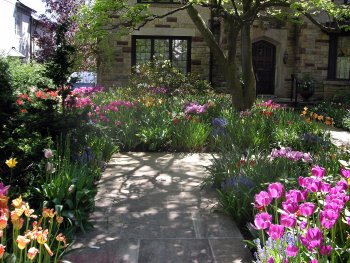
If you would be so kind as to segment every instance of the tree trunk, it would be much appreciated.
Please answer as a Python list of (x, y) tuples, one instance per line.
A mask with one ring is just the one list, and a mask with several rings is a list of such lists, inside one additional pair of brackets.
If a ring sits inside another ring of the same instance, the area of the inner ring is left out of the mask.
[(256, 98), (256, 82), (253, 68), (252, 57), (252, 47), (251, 38), (250, 31), (251, 33), (251, 28), (250, 24), (244, 24), (241, 31), (241, 41), (242, 67), (242, 74), (244, 85), (243, 95), (244, 105), (246, 109), (250, 108), (253, 104)]
[(224, 72), (224, 75), (227, 82), (227, 88), (231, 95), (232, 104), (235, 109), (239, 111), (245, 110), (244, 94), (243, 89), (240, 83), (240, 77), (239, 70), (237, 64), (237, 40), (240, 29), (240, 25), (236, 24), (233, 20), (228, 19), (228, 21), (226, 21), (228, 29), (228, 54), (227, 58), (229, 66)]
[(227, 89), (230, 94), (233, 108), (239, 111), (246, 109), (243, 90), (240, 84), (239, 77), (239, 70), (238, 70), (236, 53), (237, 49), (237, 39), (241, 26), (233, 19), (227, 18), (225, 22), (228, 27), (228, 54), (226, 57), (222, 49), (215, 39), (215, 38), (208, 26), (201, 17), (197, 10), (191, 5), (186, 9), (191, 19), (201, 33), (204, 39), (211, 50), (224, 76), (227, 83)]

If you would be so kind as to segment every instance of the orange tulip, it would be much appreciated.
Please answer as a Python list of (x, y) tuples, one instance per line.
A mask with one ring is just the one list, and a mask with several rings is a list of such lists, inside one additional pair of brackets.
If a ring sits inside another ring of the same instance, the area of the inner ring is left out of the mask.
[(5, 215), (2, 215), (0, 218), (0, 229), (2, 230), (6, 228), (7, 227), (7, 223), (8, 219)]
[(5, 252), (5, 247), (7, 247), (1, 244), (0, 245), (0, 258), (2, 258), (3, 257)]
[(30, 260), (33, 260), (39, 251), (37, 248), (33, 247), (31, 247), (28, 251), (27, 255)]

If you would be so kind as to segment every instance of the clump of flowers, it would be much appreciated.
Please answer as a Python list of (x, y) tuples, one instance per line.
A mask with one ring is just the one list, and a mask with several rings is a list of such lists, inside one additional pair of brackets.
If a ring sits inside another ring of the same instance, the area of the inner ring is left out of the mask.
[(284, 158), (288, 159), (292, 161), (297, 161), (310, 162), (312, 159), (310, 153), (306, 153), (298, 151), (294, 151), (289, 147), (282, 147), (279, 149), (273, 149), (270, 155), (270, 156), (272, 159), (279, 158)]
[(255, 108), (260, 112), (260, 114), (267, 116), (271, 116), (272, 115), (274, 111), (279, 110), (284, 108), (279, 104), (276, 103), (271, 100), (268, 100), (268, 101), (260, 103), (261, 104), (255, 104)]
[(166, 86), (156, 87), (152, 86), (148, 88), (148, 91), (152, 94), (167, 94), (169, 92), (169, 88), (165, 87)]
[(26, 113), (29, 109), (47, 109), (49, 104), (54, 105), (56, 105), (59, 101), (60, 97), (58, 93), (58, 91), (54, 91), (47, 88), (48, 89), (39, 89), (35, 87), (31, 87), (30, 89), (29, 87), (28, 93), (22, 93), (17, 95), (17, 98), (16, 103), (22, 113)]
[(191, 102), (186, 104), (185, 103), (184, 109), (184, 113), (187, 114), (202, 114), (206, 113), (207, 110), (210, 105), (207, 103), (203, 105), (197, 104), (199, 103)]
[(301, 138), (304, 144), (312, 145), (316, 144), (320, 145), (325, 148), (328, 148), (330, 145), (331, 144), (330, 141), (327, 141), (323, 139), (323, 138), (311, 133), (303, 133), (302, 138)]
[(221, 184), (221, 190), (225, 191), (225, 192), (233, 189), (238, 188), (243, 186), (247, 188), (250, 188), (254, 186), (254, 182), (248, 177), (243, 175), (238, 175), (240, 176), (235, 176), (228, 178), (224, 181)]
[(302, 112), (300, 115), (305, 117), (306, 122), (315, 121), (321, 122), (328, 126), (334, 126), (335, 123), (333, 118), (329, 117), (325, 117), (316, 113), (310, 111), (309, 113), (307, 107), (304, 107)]
[(227, 126), (228, 122), (226, 119), (222, 118), (214, 118), (211, 123), (213, 128), (212, 133), (214, 136), (221, 135), (225, 133), (225, 127)]
[[(9, 258), (15, 259), (15, 262), (52, 262), (51, 258), (54, 257), (54, 262), (57, 262), (58, 256), (67, 245), (65, 237), (61, 233), (58, 234), (60, 226), (64, 219), (52, 209), (44, 208), (41, 216), (35, 215), (34, 210), (30, 208), (29, 204), (23, 201), (21, 196), (11, 201), (12, 211), (8, 205), (8, 201), (7, 192), (10, 186), (5, 186), (0, 182), (0, 259), (5, 260)], [(9, 233), (5, 233), (10, 229), (12, 229), (12, 239), (7, 239)], [(8, 244), (12, 241), (12, 246)], [(8, 248), (12, 248), (11, 252)]]
[[(326, 169), (319, 166), (314, 166), (311, 170), (311, 176), (307, 177), (299, 177), (298, 182), (300, 189), (292, 189), (286, 192), (284, 186), (280, 183), (273, 183), (269, 185), (267, 191), (262, 191), (255, 196), (255, 206), (259, 211), (256, 215), (254, 221), (254, 227), (261, 232), (262, 247), (260, 241), (256, 241), (257, 247), (256, 262), (343, 262), (349, 260), (347, 240), (349, 233), (349, 228), (350, 220), (347, 208), (349, 200), (349, 190), (348, 179), (350, 176), (350, 170), (343, 167), (337, 180), (332, 176), (326, 176)], [(293, 242), (286, 240), (286, 237), (291, 237)]]
[(71, 93), (71, 95), (82, 96), (90, 96), (94, 94), (103, 92), (104, 90), (104, 88), (100, 86), (95, 86), (97, 87), (85, 87), (75, 88)]

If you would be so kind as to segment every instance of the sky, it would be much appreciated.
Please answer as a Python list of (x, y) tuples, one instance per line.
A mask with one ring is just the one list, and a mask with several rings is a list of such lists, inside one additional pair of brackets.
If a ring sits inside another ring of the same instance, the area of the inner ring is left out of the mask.
[(45, 5), (42, 0), (20, 0), (22, 3), (37, 11), (37, 14), (41, 14), (45, 13)]

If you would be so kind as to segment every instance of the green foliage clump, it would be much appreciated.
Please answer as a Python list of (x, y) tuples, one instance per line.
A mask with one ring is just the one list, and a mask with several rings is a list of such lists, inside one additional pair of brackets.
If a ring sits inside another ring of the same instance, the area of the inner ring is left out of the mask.
[(36, 87), (40, 89), (53, 88), (53, 83), (51, 79), (46, 76), (46, 70), (44, 65), (37, 63), (33, 61), (29, 63), (22, 63), (20, 60), (14, 59), (9, 60), (10, 79), (10, 85), (14, 90), (16, 94), (21, 93), (26, 93), (30, 87)]

